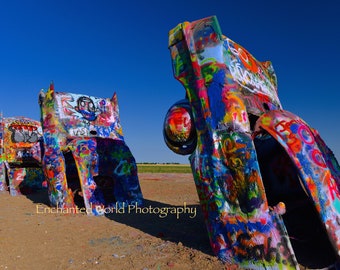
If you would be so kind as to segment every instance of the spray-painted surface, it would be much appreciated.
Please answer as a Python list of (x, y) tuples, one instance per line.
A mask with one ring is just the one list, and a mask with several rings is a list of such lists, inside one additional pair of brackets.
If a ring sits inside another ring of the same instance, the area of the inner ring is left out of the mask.
[[(281, 216), (287, 209), (288, 217), (299, 199), (305, 203), (311, 201), (327, 229), (329, 238), (333, 244), (330, 259), (324, 264), (331, 264), (336, 260), (335, 255), (340, 249), (338, 238), (340, 230), (339, 223), (339, 166), (333, 155), (317, 134), (298, 118), (283, 110), (277, 94), (277, 81), (271, 62), (259, 62), (245, 49), (228, 38), (222, 35), (216, 17), (210, 17), (198, 21), (181, 23), (169, 32), (169, 44), (175, 77), (182, 83), (186, 91), (187, 103), (182, 101), (184, 113), (182, 117), (177, 114), (182, 109), (176, 104), (170, 108), (165, 118), (164, 127), (165, 142), (175, 152), (181, 154), (191, 154), (190, 161), (212, 248), (215, 253), (230, 268), (234, 266), (249, 269), (300, 269), (283, 219), (286, 214)], [(294, 214), (294, 220), (300, 218)], [(262, 164), (258, 161), (268, 161)]]
[(301, 119), (290, 112), (273, 110), (263, 114), (256, 123), (255, 132), (262, 133), (262, 129), (266, 131), (280, 143), (297, 166), (300, 176), (303, 181), (305, 189), (314, 202), (321, 219), (338, 254), (340, 250), (340, 228), (339, 224), (340, 218), (340, 195), (339, 191), (340, 177), (340, 168), (334, 156), (320, 137), (317, 131), (311, 128)]
[(8, 117), (4, 118), (1, 118), (0, 129), (0, 149), (1, 153), (0, 166), (0, 191), (4, 191), (9, 189), (11, 195), (28, 194), (43, 188), (44, 186), (44, 177), (41, 166), (42, 152), (41, 147), (42, 131), (40, 122), (26, 117)]
[(49, 183), (49, 198), (52, 205), (60, 208), (73, 209), (77, 207), (84, 208), (88, 214), (103, 215), (109, 206), (110, 211), (117, 206), (121, 207), (130, 204), (137, 204), (141, 205), (143, 200), (138, 178), (136, 162), (131, 152), (125, 143), (120, 123), (118, 105), (116, 94), (110, 99), (60, 92), (55, 92), (52, 83), (49, 88), (40, 92), (39, 101), (41, 109), (41, 114), (45, 152), (43, 160), (43, 167)]
[(168, 113), (167, 113), (163, 132), (165, 141), (168, 147), (175, 152), (179, 154), (185, 155), (191, 153), (196, 148), (197, 140), (196, 132), (194, 126), (193, 118), (191, 114), (191, 110), (188, 101), (184, 99), (185, 100), (181, 100), (172, 106)]

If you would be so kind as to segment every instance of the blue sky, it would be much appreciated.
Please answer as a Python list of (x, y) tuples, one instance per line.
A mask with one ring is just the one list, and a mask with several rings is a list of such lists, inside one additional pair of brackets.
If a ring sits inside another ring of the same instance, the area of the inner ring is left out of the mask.
[(278, 78), (279, 95), (283, 108), (300, 116), (318, 131), (339, 160), (340, 156), (340, 111), (339, 107), (340, 23), (339, 12), (340, 2), (335, 0), (314, 1), (300, 0), (277, 1), (261, 0), (238, 1), (218, 0), (205, 1), (182, 0), (164, 1), (144, 0), (125, 1), (111, 0), (0, 0), (0, 109), (5, 117), (22, 115), (39, 120), (38, 94), (41, 88), (47, 88), (53, 79), (56, 91), (85, 94), (100, 97), (111, 97), (115, 90), (118, 97), (121, 120), (126, 142), (138, 162), (173, 162), (188, 163), (188, 156), (179, 156), (170, 151), (163, 142), (162, 129), (163, 119), (169, 107), (176, 101), (183, 98), (185, 94), (184, 88), (173, 78), (168, 42), (168, 31), (181, 22), (195, 20), (213, 15), (217, 16), (223, 33), (244, 47), (260, 61), (271, 60)]

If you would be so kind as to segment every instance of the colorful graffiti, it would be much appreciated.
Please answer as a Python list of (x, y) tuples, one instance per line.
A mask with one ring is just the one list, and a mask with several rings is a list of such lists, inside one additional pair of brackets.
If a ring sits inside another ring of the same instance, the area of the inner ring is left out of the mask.
[[(340, 168), (334, 156), (317, 133), (298, 117), (283, 110), (278, 96), (276, 76), (271, 62), (259, 62), (245, 49), (222, 34), (217, 20), (214, 16), (191, 22), (183, 22), (169, 32), (169, 45), (175, 78), (180, 81), (186, 91), (186, 101), (174, 104), (169, 110), (165, 118), (163, 132), (165, 141), (169, 148), (178, 154), (189, 155), (195, 183), (213, 251), (229, 268), (235, 266), (247, 269), (299, 269), (299, 263), (311, 267), (324, 267), (335, 262), (340, 251), (339, 238), (340, 234), (339, 181)], [(301, 257), (299, 243), (292, 241), (300, 237), (311, 250), (306, 259)], [(318, 224), (311, 231), (312, 238), (303, 237), (301, 233), (293, 229), (297, 227), (307, 231), (308, 223)], [(312, 259), (321, 257), (329, 251), (330, 255), (319, 265)], [(314, 213), (316, 208), (318, 215), (301, 218), (309, 210)], [(317, 242), (317, 235), (323, 235), (323, 242)], [(177, 114), (184, 112), (182, 117)], [(328, 235), (322, 233), (327, 231)]]
[(184, 155), (190, 153), (195, 149), (197, 141), (194, 127), (193, 118), (191, 114), (191, 110), (187, 100), (181, 100), (172, 106), (172, 108), (168, 111), (163, 131), (166, 144), (171, 149), (176, 153)]
[(51, 205), (60, 208), (70, 208), (83, 207), (87, 214), (98, 215), (104, 214), (104, 208), (113, 206), (126, 207), (130, 204), (142, 205), (143, 199), (138, 178), (135, 160), (130, 150), (125, 143), (119, 117), (118, 103), (116, 94), (110, 99), (54, 91), (54, 85), (50, 84), (49, 89), (40, 91), (39, 102), (41, 109), (41, 117), (43, 132), (45, 154), (43, 160), (44, 171), (49, 184), (48, 192)]
[(44, 188), (44, 177), (41, 166), (42, 158), (41, 139), (42, 141), (42, 131), (40, 122), (24, 117), (7, 117), (5, 118), (1, 118), (1, 126), (0, 139), (1, 143), (0, 178), (0, 190), (2, 191), (9, 190), (11, 195), (27, 194), (38, 190)]

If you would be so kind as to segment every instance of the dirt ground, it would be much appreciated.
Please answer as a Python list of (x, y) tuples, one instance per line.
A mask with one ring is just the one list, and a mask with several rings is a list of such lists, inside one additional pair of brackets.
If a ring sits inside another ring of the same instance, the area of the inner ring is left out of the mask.
[[(104, 269), (124, 270), (137, 269), (141, 270), (178, 269), (182, 270), (193, 269), (198, 270), (225, 269), (221, 262), (212, 254), (197, 195), (192, 175), (175, 173), (171, 174), (139, 173), (139, 179), (145, 202), (145, 209), (127, 209), (122, 213), (116, 213), (98, 217), (83, 214), (48, 213), (48, 199), (45, 192), (28, 196), (21, 195), (14, 198), (7, 193), (0, 194), (0, 269), (36, 270), (73, 269)], [(187, 213), (180, 213), (178, 209), (185, 209)], [(168, 213), (162, 213), (160, 209), (168, 209)]]
[[(139, 175), (140, 183), (147, 208), (142, 212), (138, 209), (97, 217), (84, 214), (43, 213), (48, 206), (48, 200), (45, 193), (28, 196), (21, 195), (14, 198), (7, 193), (0, 194), (0, 269), (17, 269), (21, 270), (30, 269), (40, 270), (67, 269), (138, 269), (142, 270), (153, 269), (223, 269), (222, 263), (212, 254), (210, 247), (203, 219), (199, 207), (199, 202), (191, 174), (153, 174), (143, 173)], [(187, 206), (187, 213), (172, 212), (166, 215), (160, 212), (160, 208), (179, 209)]]

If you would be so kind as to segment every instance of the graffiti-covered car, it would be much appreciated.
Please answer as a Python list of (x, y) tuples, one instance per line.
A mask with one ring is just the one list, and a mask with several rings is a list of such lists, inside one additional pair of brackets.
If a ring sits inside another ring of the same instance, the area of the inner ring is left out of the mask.
[(26, 117), (21, 116), (17, 117), (0, 117), (0, 124), (0, 191), (4, 191), (8, 190), (12, 196), (23, 194), (29, 194), (44, 188), (44, 176), (42, 170), (42, 150), (41, 146), (42, 138), (42, 131), (40, 122)]
[(41, 109), (41, 122), (43, 131), (44, 147), (43, 168), (49, 185), (48, 192), (51, 205), (69, 212), (85, 212), (90, 215), (101, 215), (112, 212), (116, 209), (130, 205), (142, 205), (143, 199), (138, 179), (136, 162), (130, 150), (124, 140), (119, 114), (118, 103), (116, 94), (110, 99), (63, 92), (56, 92), (52, 83), (49, 88), (40, 92), (39, 97), (39, 102)]
[(244, 48), (222, 34), (217, 18), (213, 16), (192, 22), (183, 22), (169, 32), (169, 45), (175, 78), (183, 85), (186, 91), (185, 99), (174, 104), (168, 111), (164, 121), (163, 135), (167, 146), (176, 153), (189, 156), (193, 175), (213, 251), (229, 268), (236, 267), (247, 269), (299, 269), (299, 265), (314, 268), (321, 268), (336, 263), (340, 250), (340, 196), (339, 192), (340, 170), (337, 160), (316, 131), (303, 120), (294, 114), (283, 109), (278, 97), (276, 76), (271, 61), (261, 62), (257, 60)]

